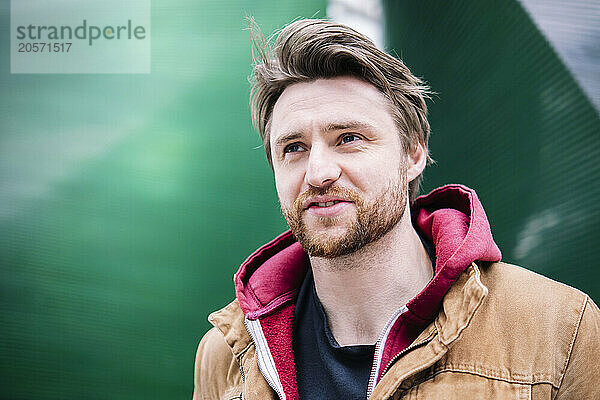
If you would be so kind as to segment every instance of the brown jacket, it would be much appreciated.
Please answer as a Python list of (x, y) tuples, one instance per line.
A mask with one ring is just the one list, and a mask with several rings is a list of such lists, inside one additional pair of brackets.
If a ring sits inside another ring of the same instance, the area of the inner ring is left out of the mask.
[[(445, 296), (438, 316), (396, 360), (377, 384), (370, 399), (558, 399), (600, 399), (600, 311), (594, 302), (584, 293), (519, 267), (503, 263), (477, 265), (473, 263), (452, 286)], [(236, 299), (225, 308), (210, 315), (209, 320), (215, 327), (206, 334), (199, 345), (196, 358), (194, 399), (242, 399), (255, 400), (277, 399), (277, 395), (265, 380), (257, 364), (255, 346), (244, 324), (244, 316)]]

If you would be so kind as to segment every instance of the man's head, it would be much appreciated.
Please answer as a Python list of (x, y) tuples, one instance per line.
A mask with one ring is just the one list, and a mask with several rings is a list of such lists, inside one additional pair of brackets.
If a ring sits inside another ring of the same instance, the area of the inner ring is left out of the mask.
[[(288, 25), (278, 34), (272, 49), (258, 37), (259, 33), (253, 38), (258, 56), (252, 77), (251, 106), (253, 122), (263, 141), (268, 162), (273, 166), (270, 142), (270, 127), (272, 112), (276, 102), (287, 87), (295, 83), (312, 81), (321, 78), (330, 78), (342, 76), (352, 76), (365, 81), (376, 87), (388, 100), (390, 109), (401, 137), (404, 150), (409, 155), (419, 142), (427, 152), (430, 128), (427, 118), (427, 107), (425, 100), (429, 93), (428, 87), (418, 78), (413, 75), (403, 62), (380, 50), (365, 36), (346, 26), (328, 21), (315, 19), (297, 20)], [(412, 202), (418, 194), (421, 175), (409, 183), (410, 198)]]
[(261, 59), (255, 67), (252, 94), (252, 107), (254, 122), (264, 142), (268, 159), (273, 169), (282, 210), (292, 230), (305, 249), (313, 256), (334, 257), (353, 252), (385, 235), (399, 222), (405, 211), (407, 199), (416, 195), (421, 174), (426, 164), (429, 127), (426, 118), (426, 88), (401, 62), (377, 49), (368, 39), (347, 27), (320, 20), (296, 21), (282, 30), (275, 43), (273, 56), (267, 48), (261, 52)]

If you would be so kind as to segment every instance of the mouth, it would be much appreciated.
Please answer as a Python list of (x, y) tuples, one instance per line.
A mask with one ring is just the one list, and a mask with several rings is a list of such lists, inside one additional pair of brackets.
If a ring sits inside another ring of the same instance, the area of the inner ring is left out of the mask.
[(309, 204), (307, 208), (315, 207), (322, 208), (330, 207), (336, 204), (343, 202), (347, 202), (348, 201), (340, 200), (332, 200), (334, 201), (318, 202), (313, 202)]
[(312, 215), (320, 217), (333, 217), (339, 215), (349, 208), (353, 202), (343, 198), (335, 196), (316, 196), (306, 200), (304, 204), (304, 211)]
[(332, 207), (338, 204), (343, 203), (350, 203), (352, 202), (343, 198), (331, 196), (316, 196), (306, 200), (303, 205), (303, 210), (314, 209), (325, 208)]

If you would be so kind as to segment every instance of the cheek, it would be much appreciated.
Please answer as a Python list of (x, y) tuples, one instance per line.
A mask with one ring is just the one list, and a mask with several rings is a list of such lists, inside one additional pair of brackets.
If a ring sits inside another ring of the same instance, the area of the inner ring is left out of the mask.
[(276, 189), (279, 200), (282, 206), (291, 207), (298, 196), (300, 194), (299, 189), (299, 185), (295, 184), (295, 180), (288, 176), (283, 176), (276, 174), (275, 179)]
[(362, 158), (359, 162), (355, 161), (342, 166), (342, 179), (339, 183), (340, 186), (346, 186), (355, 187), (362, 191), (368, 192), (371, 188), (375, 188), (389, 169), (380, 167), (380, 162), (375, 158), (371, 159), (371, 156)]

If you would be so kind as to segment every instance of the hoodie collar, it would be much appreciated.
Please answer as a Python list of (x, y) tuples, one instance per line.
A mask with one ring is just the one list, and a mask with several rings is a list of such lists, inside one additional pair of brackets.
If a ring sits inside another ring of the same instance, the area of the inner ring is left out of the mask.
[(434, 190), (427, 195), (418, 197), (412, 207), (413, 226), (422, 234), (432, 241), (436, 250), (436, 258), (435, 273), (433, 278), (424, 289), (407, 304), (408, 309), (416, 316), (423, 320), (429, 321), (435, 317), (444, 296), (450, 287), (470, 264), (476, 261), (500, 261), (501, 253), (493, 238), (486, 214), (474, 190), (458, 184), (449, 184)]
[[(424, 321), (433, 319), (444, 295), (464, 270), (474, 261), (500, 261), (501, 253), (493, 239), (487, 218), (475, 191), (465, 186), (457, 184), (450, 184), (439, 188), (426, 195), (418, 197), (411, 208), (413, 225), (419, 232), (432, 241), (436, 249), (435, 275), (426, 287), (406, 305), (415, 317)], [(305, 274), (310, 265), (308, 256), (289, 230), (260, 248), (244, 261), (234, 277), (236, 294), (240, 306), (246, 317), (252, 320), (269, 314), (286, 304), (294, 301)]]

